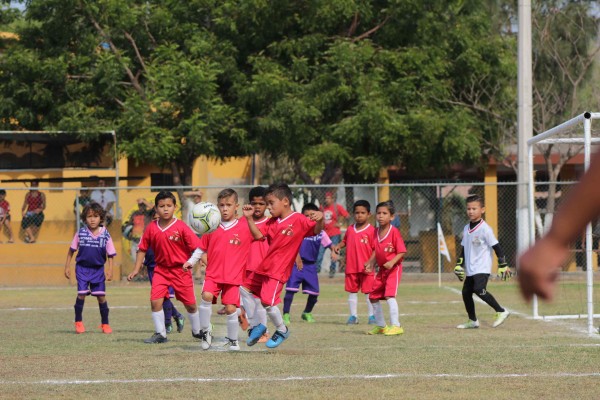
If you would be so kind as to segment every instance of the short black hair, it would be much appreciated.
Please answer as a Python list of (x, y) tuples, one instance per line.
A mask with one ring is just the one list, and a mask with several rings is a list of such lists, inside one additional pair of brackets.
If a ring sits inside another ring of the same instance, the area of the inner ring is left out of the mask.
[(156, 195), (155, 200), (155, 205), (158, 205), (158, 202), (161, 200), (168, 199), (172, 199), (172, 200), (175, 206), (177, 203), (176, 198), (172, 192), (163, 190)]
[(257, 187), (252, 188), (249, 193), (249, 201), (251, 201), (256, 197), (260, 197), (264, 198), (266, 195), (267, 188), (261, 186), (257, 186)]
[(395, 208), (394, 204), (392, 200), (386, 200), (388, 201), (381, 202), (377, 204), (376, 209), (377, 210), (382, 207), (387, 207), (390, 213), (390, 214), (394, 215), (395, 213)]
[(309, 210), (312, 211), (319, 211), (319, 208), (313, 203), (306, 203), (302, 208), (302, 213)]
[(236, 204), (239, 201), (237, 192), (233, 189), (229, 188), (227, 188), (220, 191), (217, 197), (217, 202), (221, 200), (222, 199), (234, 196), (235, 202)]
[(466, 199), (466, 203), (480, 202), (479, 203), (482, 208), (483, 207), (485, 206), (483, 198), (478, 194), (471, 194), (473, 195), (469, 195)]
[(100, 216), (100, 222), (101, 224), (105, 222), (106, 211), (99, 203), (95, 202), (91, 202), (85, 206), (80, 216), (81, 219), (84, 224), (85, 222), (88, 214), (91, 210), (91, 212)]
[(293, 194), (290, 188), (287, 184), (283, 183), (274, 183), (269, 186), (266, 190), (265, 196), (272, 195), (276, 197), (280, 200), (287, 198), (291, 206), (293, 199)]
[(0, 189), (0, 195), (6, 195), (6, 190), (4, 189)]
[(362, 207), (366, 208), (367, 212), (371, 213), (370, 212), (370, 203), (366, 200), (357, 200), (353, 205), (353, 209), (355, 212), (357, 207)]

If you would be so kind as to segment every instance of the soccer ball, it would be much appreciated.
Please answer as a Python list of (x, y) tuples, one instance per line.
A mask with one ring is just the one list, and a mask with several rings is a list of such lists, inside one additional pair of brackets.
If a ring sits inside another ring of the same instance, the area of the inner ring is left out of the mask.
[(221, 217), (220, 212), (216, 205), (208, 202), (201, 202), (194, 205), (189, 214), (189, 220), (188, 222), (190, 226), (196, 233), (201, 234), (209, 233), (217, 229), (221, 221)]

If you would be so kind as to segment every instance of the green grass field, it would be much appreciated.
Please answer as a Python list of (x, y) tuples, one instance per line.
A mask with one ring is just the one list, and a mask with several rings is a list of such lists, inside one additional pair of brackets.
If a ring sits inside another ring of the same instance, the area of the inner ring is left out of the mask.
[[(401, 321), (407, 333), (397, 337), (367, 336), (366, 305), (360, 300), (361, 325), (347, 326), (347, 298), (341, 278), (322, 280), (322, 294), (314, 312), (317, 323), (307, 324), (299, 319), (306, 297), (297, 294), (292, 312), (291, 337), (279, 348), (269, 352), (261, 343), (236, 353), (220, 352), (217, 347), (205, 352), (191, 336), (188, 324), (183, 334), (171, 333), (167, 344), (147, 345), (141, 341), (152, 334), (147, 283), (117, 283), (109, 286), (107, 296), (111, 309), (110, 318), (114, 333), (106, 336), (98, 330), (99, 314), (96, 299), (88, 298), (84, 312), (87, 333), (75, 335), (72, 322), (76, 288), (0, 288), (0, 319), (3, 323), (0, 351), (0, 398), (155, 398), (253, 398), (365, 399), (386, 398), (419, 399), (562, 399), (566, 398), (595, 399), (600, 397), (600, 335), (592, 337), (585, 334), (585, 321), (535, 321), (528, 318), (531, 308), (520, 300), (516, 283), (490, 282), (488, 288), (502, 304), (515, 312), (502, 327), (492, 329), (493, 311), (486, 305), (476, 303), (481, 329), (465, 331), (454, 329), (457, 324), (466, 321), (459, 282), (446, 277), (442, 288), (438, 288), (436, 276), (405, 274), (398, 295)], [(216, 346), (225, 335), (225, 319), (214, 312)]]

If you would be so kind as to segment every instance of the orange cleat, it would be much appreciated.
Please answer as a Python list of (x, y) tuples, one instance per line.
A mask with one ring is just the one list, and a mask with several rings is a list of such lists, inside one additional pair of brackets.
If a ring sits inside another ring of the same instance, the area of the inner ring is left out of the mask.
[(248, 319), (247, 319), (245, 311), (242, 309), (241, 313), (238, 317), (238, 319), (240, 326), (243, 331), (245, 331), (248, 329), (249, 325)]
[(258, 343), (266, 343), (269, 339), (270, 337), (268, 333), (266, 332), (259, 338)]
[(111, 334), (112, 332), (112, 330), (109, 324), (101, 324), (100, 327), (101, 328), (103, 333), (107, 334)]
[(81, 321), (76, 321), (75, 324), (75, 330), (77, 334), (81, 334), (85, 332), (85, 328), (83, 322)]

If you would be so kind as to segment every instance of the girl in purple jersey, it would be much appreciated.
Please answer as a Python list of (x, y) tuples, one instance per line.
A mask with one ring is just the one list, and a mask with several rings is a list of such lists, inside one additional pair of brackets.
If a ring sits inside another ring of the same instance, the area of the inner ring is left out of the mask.
[[(105, 295), (105, 280), (112, 280), (113, 259), (116, 254), (115, 248), (108, 230), (103, 225), (106, 211), (97, 203), (93, 202), (85, 206), (81, 218), (85, 225), (75, 235), (68, 252), (64, 272), (66, 278), (70, 279), (71, 274), (70, 265), (73, 255), (77, 250), (76, 265), (76, 275), (78, 287), (78, 293), (75, 305), (75, 329), (77, 334), (85, 333), (85, 329), (82, 319), (82, 313), (86, 295), (91, 295), (97, 297), (101, 316), (101, 330), (107, 334), (112, 333), (108, 318), (109, 310)], [(105, 270), (105, 264), (108, 257), (108, 265)]]

